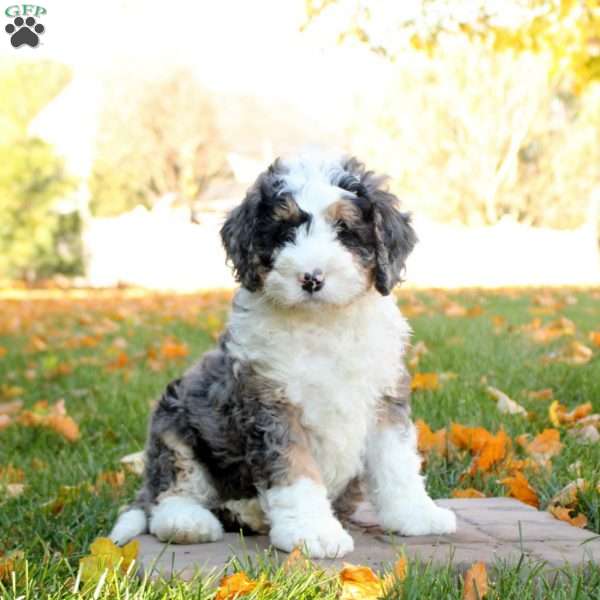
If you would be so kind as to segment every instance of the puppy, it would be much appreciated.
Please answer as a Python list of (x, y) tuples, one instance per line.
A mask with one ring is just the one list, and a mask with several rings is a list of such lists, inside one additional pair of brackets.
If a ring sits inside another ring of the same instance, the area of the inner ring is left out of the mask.
[(229, 323), (215, 350), (208, 352), (185, 375), (168, 385), (152, 416), (146, 451), (145, 481), (135, 501), (119, 518), (110, 536), (119, 545), (148, 530), (164, 542), (195, 543), (219, 540), (225, 529), (268, 532), (273, 545), (285, 552), (302, 545), (311, 557), (340, 557), (353, 550), (353, 540), (338, 519), (363, 489), (374, 505), (382, 528), (405, 535), (442, 534), (456, 531), (455, 514), (433, 503), (424, 486), (409, 405), (410, 379), (402, 360), (410, 330), (390, 292), (400, 280), (404, 262), (417, 240), (408, 215), (399, 211), (397, 199), (383, 187), (383, 181), (354, 158), (312, 154), (277, 160), (257, 179), (240, 206), (231, 211), (221, 230), (222, 241), (240, 287), (235, 296)]

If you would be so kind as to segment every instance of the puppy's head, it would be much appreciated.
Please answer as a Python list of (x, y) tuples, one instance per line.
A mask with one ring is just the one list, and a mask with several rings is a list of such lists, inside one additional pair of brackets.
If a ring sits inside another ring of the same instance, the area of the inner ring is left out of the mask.
[(346, 305), (373, 286), (384, 296), (399, 282), (406, 258), (417, 242), (408, 214), (400, 212), (397, 198), (383, 188), (384, 178), (377, 177), (354, 158), (332, 158), (319, 155), (302, 155), (292, 159), (277, 159), (256, 181), (241, 204), (230, 213), (221, 231), (222, 240), (238, 281), (250, 291), (260, 291), (273, 302), (289, 306), (301, 304), (318, 306), (323, 304)]

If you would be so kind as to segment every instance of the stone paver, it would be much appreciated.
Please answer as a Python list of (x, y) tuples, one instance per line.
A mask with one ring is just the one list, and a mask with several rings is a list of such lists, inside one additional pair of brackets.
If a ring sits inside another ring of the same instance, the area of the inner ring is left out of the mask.
[[(535, 561), (544, 561), (549, 568), (559, 567), (564, 565), (579, 566), (593, 562), (600, 565), (600, 541), (594, 533), (573, 527), (516, 500), (505, 498), (439, 500), (438, 504), (451, 508), (457, 513), (458, 529), (455, 534), (446, 536), (424, 536), (406, 537), (387, 534), (377, 527), (374, 515), (368, 504), (362, 505), (349, 528), (355, 542), (355, 551), (341, 559), (315, 560), (324, 567), (339, 568), (345, 562), (366, 565), (379, 569), (395, 561), (400, 551), (404, 551), (408, 557), (445, 566), (450, 560), (457, 570), (463, 570), (476, 561), (483, 561), (489, 564), (499, 561), (506, 564), (514, 564), (519, 561), (522, 554)], [(208, 573), (220, 573), (234, 555), (243, 560), (266, 554), (285, 560), (286, 554), (272, 549), (266, 536), (254, 536), (242, 538), (237, 534), (226, 534), (224, 540), (216, 543), (189, 545), (165, 545), (149, 535), (140, 536), (140, 560), (145, 570), (168, 576), (175, 573), (187, 579), (198, 570)]]

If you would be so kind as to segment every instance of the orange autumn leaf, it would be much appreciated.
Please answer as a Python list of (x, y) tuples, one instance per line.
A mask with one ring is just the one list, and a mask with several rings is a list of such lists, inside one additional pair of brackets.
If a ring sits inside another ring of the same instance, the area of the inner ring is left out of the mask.
[(505, 478), (500, 480), (501, 484), (508, 488), (509, 495), (514, 498), (537, 508), (539, 507), (539, 500), (537, 494), (530, 485), (526, 477), (521, 472), (517, 471), (514, 476)]
[(432, 450), (441, 455), (445, 455), (447, 450), (446, 435), (446, 430), (442, 428), (436, 432), (432, 431), (427, 423), (420, 419), (415, 422), (418, 434), (418, 446), (419, 452), (426, 454), (432, 451)]
[(168, 339), (162, 343), (160, 351), (162, 358), (173, 359), (182, 358), (187, 356), (189, 352), (187, 344), (174, 340)]
[(130, 359), (128, 355), (124, 351), (120, 351), (115, 359), (107, 365), (108, 370), (112, 370), (123, 369), (130, 365)]
[(443, 311), (446, 316), (453, 317), (461, 317), (466, 316), (468, 312), (465, 307), (455, 302), (450, 301), (444, 306)]
[(80, 437), (80, 432), (78, 424), (70, 416), (54, 415), (50, 415), (45, 418), (44, 423), (45, 426), (54, 431), (66, 439), (71, 442), (77, 441)]
[(382, 588), (380, 595), (389, 593), (397, 582), (401, 582), (405, 580), (408, 572), (408, 564), (406, 556), (402, 555), (395, 563), (392, 572), (384, 576), (382, 583)]
[(215, 599), (216, 600), (233, 600), (245, 594), (252, 592), (257, 587), (258, 582), (249, 578), (244, 572), (240, 572), (223, 577), (220, 582)]
[(551, 400), (553, 397), (553, 392), (552, 388), (546, 388), (535, 391), (531, 391), (527, 392), (527, 396), (531, 399), (542, 400)]
[(490, 470), (493, 466), (498, 464), (506, 457), (508, 444), (509, 442), (508, 437), (504, 431), (500, 430), (494, 435), (489, 437), (487, 441), (476, 455), (470, 469), (472, 475), (479, 471), (485, 472)]
[(457, 489), (453, 490), (451, 494), (453, 498), (486, 498), (485, 494), (480, 491), (473, 488), (468, 488), (466, 489)]
[(435, 390), (439, 389), (440, 385), (439, 381), (439, 377), (437, 373), (419, 373), (414, 373), (411, 383), (411, 388), (413, 391), (418, 390)]
[(589, 333), (589, 339), (592, 343), (594, 345), (598, 347), (600, 347), (600, 331), (593, 331)]
[(555, 429), (546, 429), (535, 437), (531, 442), (527, 436), (520, 436), (517, 440), (519, 444), (523, 447), (528, 454), (538, 462), (544, 464), (552, 457), (560, 453), (562, 446), (560, 439), (560, 432)]
[(480, 427), (469, 427), (456, 423), (452, 423), (450, 433), (450, 442), (460, 449), (465, 449), (477, 453), (481, 451), (492, 436), (492, 434), (484, 428)]
[(583, 513), (579, 513), (577, 516), (573, 517), (571, 515), (571, 509), (560, 506), (550, 506), (548, 510), (555, 518), (568, 523), (573, 526), (580, 528), (585, 528), (588, 523), (587, 517)]
[(569, 411), (567, 409), (564, 405), (555, 400), (551, 404), (548, 410), (549, 412), (549, 419), (555, 427), (559, 427), (562, 424), (573, 424), (583, 419), (592, 413), (593, 407), (591, 403), (589, 402), (582, 404)]
[(33, 427), (39, 426), (51, 429), (71, 442), (77, 441), (80, 437), (80, 433), (78, 425), (71, 417), (67, 415), (64, 400), (61, 399), (49, 408), (47, 401), (42, 401), (35, 404), (32, 410), (24, 411), (19, 417), (19, 423), (24, 426)]
[(488, 577), (485, 563), (481, 562), (476, 562), (467, 571), (464, 576), (463, 600), (479, 600), (485, 597), (488, 591)]
[(2, 346), (0, 346), (0, 358), (3, 358), (7, 353), (8, 352), (6, 348)]
[(339, 600), (375, 600), (383, 594), (382, 583), (380, 579), (369, 567), (346, 564), (339, 574), (342, 590)]

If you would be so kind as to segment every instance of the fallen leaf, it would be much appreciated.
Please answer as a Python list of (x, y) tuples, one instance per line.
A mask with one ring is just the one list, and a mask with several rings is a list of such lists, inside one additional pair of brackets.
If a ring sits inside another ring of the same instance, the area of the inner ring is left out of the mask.
[(434, 433), (426, 423), (420, 419), (415, 422), (418, 435), (418, 448), (420, 453), (427, 454), (432, 451), (434, 451), (442, 456), (446, 455), (447, 447), (446, 434), (446, 430), (443, 428)]
[(14, 483), (12, 484), (8, 484), (4, 486), (0, 485), (0, 490), (4, 490), (8, 498), (15, 498), (21, 495), (26, 489), (26, 485), (21, 483)]
[(506, 456), (509, 442), (508, 437), (504, 431), (500, 430), (495, 435), (491, 435), (480, 450), (476, 454), (469, 471), (472, 476), (478, 471), (485, 472), (489, 471), (492, 467), (499, 464)]
[(589, 339), (595, 346), (600, 347), (600, 331), (593, 331), (589, 333)]
[(594, 425), (588, 425), (583, 427), (577, 427), (568, 431), (568, 435), (576, 440), (580, 443), (591, 444), (600, 441), (600, 434), (597, 429)]
[(406, 578), (408, 571), (408, 563), (405, 555), (403, 555), (395, 562), (392, 572), (387, 574), (383, 579), (382, 584), (382, 594), (388, 594), (398, 582), (403, 582)]
[(559, 505), (565, 507), (571, 507), (577, 504), (579, 492), (587, 490), (588, 484), (583, 478), (579, 478), (569, 483), (553, 496), (549, 503), (552, 505)]
[(187, 344), (172, 339), (168, 339), (162, 342), (160, 352), (163, 358), (172, 359), (182, 358), (187, 356), (189, 352)]
[(99, 474), (96, 480), (96, 487), (99, 487), (103, 485), (106, 485), (114, 489), (122, 487), (125, 481), (125, 472), (121, 471), (109, 471), (103, 472)]
[(542, 327), (536, 328), (533, 329), (530, 334), (533, 340), (540, 343), (546, 343), (563, 336), (570, 336), (576, 334), (576, 329), (575, 324), (571, 320), (561, 316), (560, 318)]
[(527, 411), (520, 405), (503, 392), (495, 387), (489, 386), (486, 389), (489, 394), (497, 400), (496, 405), (500, 413), (509, 414), (518, 414), (523, 416), (527, 416)]
[(571, 424), (576, 423), (589, 416), (593, 409), (592, 404), (589, 402), (579, 405), (569, 412), (566, 407), (555, 400), (551, 404), (549, 407), (549, 417), (553, 425), (557, 427), (563, 424)]
[(0, 413), (0, 430), (2, 430), (6, 428), (11, 425), (13, 422), (13, 418), (7, 415), (1, 415)]
[(520, 472), (516, 472), (514, 476), (505, 478), (500, 480), (500, 483), (504, 485), (508, 488), (510, 496), (525, 503), (538, 508), (539, 506), (539, 500), (537, 494), (533, 489), (524, 475)]
[(562, 446), (560, 439), (560, 432), (555, 429), (546, 429), (539, 434), (530, 442), (528, 436), (518, 436), (517, 441), (534, 460), (543, 465), (547, 465), (549, 460), (554, 456), (560, 453)]
[(0, 581), (10, 581), (12, 576), (11, 573), (18, 571), (19, 563), (24, 560), (24, 553), (21, 551), (15, 551), (10, 553), (6, 556), (0, 556)]
[(127, 573), (130, 566), (137, 557), (139, 550), (139, 540), (134, 540), (121, 548), (117, 546), (108, 538), (101, 537), (94, 540), (90, 547), (90, 555), (84, 557), (80, 560), (81, 578), (86, 581), (97, 581), (106, 569), (112, 570), (117, 569), (123, 574)]
[(453, 490), (451, 494), (453, 498), (484, 498), (486, 497), (484, 493), (480, 491), (473, 488), (469, 488), (465, 489), (457, 489)]
[(339, 574), (342, 588), (340, 600), (375, 600), (383, 594), (382, 586), (382, 582), (378, 576), (368, 567), (364, 566), (357, 566), (346, 564)]
[(407, 362), (409, 367), (414, 370), (416, 369), (420, 360), (422, 356), (428, 353), (429, 351), (424, 341), (421, 340), (411, 347), (408, 358)]
[(412, 378), (411, 384), (411, 388), (413, 391), (418, 390), (436, 390), (440, 388), (439, 378), (437, 373), (419, 373), (414, 374)]
[(53, 405), (49, 407), (47, 401), (42, 401), (35, 404), (32, 410), (23, 411), (19, 417), (19, 423), (24, 426), (33, 427), (39, 426), (51, 429), (71, 442), (77, 441), (80, 437), (80, 432), (77, 423), (67, 413), (64, 399), (60, 399)]
[(121, 458), (120, 461), (126, 471), (136, 475), (141, 475), (144, 473), (145, 465), (145, 451), (141, 451), (129, 454)]
[(6, 348), (2, 346), (0, 346), (0, 358), (3, 358), (7, 353), (8, 352)]
[(571, 509), (560, 506), (550, 506), (548, 510), (555, 518), (568, 523), (573, 526), (580, 528), (586, 527), (588, 522), (587, 517), (583, 513), (579, 513), (577, 516), (573, 517), (571, 515)]
[(215, 599), (216, 600), (232, 600), (238, 597), (251, 592), (257, 587), (258, 582), (250, 579), (243, 571), (222, 578), (219, 585)]
[(21, 411), (23, 404), (22, 400), (16, 400), (4, 403), (0, 403), (0, 415), (14, 415)]
[(3, 399), (10, 400), (16, 398), (24, 394), (24, 389), (18, 386), (13, 386), (6, 384), (2, 384), (0, 387), (0, 397), (5, 398)]
[(463, 600), (479, 600), (485, 597), (488, 591), (488, 579), (486, 565), (482, 562), (476, 562), (467, 571), (464, 576)]
[(450, 442), (460, 449), (465, 449), (477, 453), (481, 451), (492, 436), (492, 434), (484, 428), (480, 427), (469, 427), (456, 423), (452, 423), (450, 431)]
[(549, 400), (553, 399), (553, 392), (552, 388), (545, 388), (540, 390), (527, 392), (527, 396), (531, 399), (542, 400)]

